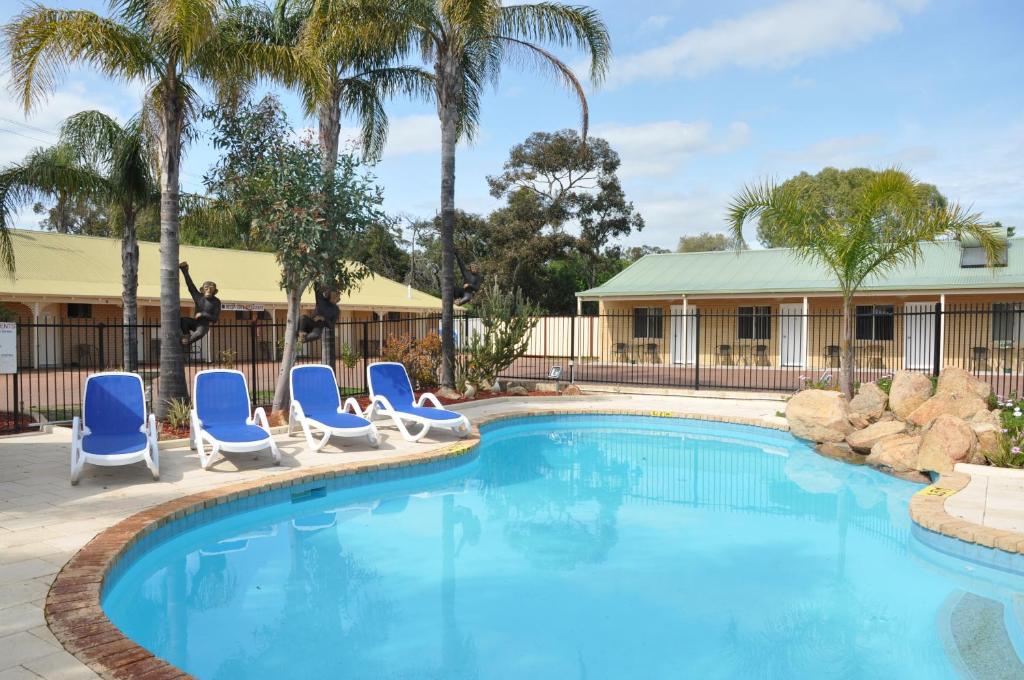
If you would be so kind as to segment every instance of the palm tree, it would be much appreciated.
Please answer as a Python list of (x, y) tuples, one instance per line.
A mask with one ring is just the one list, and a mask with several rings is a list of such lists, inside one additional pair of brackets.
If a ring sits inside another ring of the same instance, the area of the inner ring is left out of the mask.
[(898, 267), (916, 264), (922, 255), (922, 243), (954, 238), (973, 237), (985, 248), (992, 263), (1002, 242), (980, 222), (979, 215), (967, 212), (956, 204), (939, 205), (927, 199), (931, 186), (919, 183), (907, 173), (897, 169), (887, 169), (876, 174), (848, 207), (823, 211), (813, 198), (799, 192), (785, 191), (772, 182), (746, 186), (732, 201), (729, 208), (729, 223), (732, 236), (739, 245), (744, 243), (743, 226), (750, 218), (763, 218), (760, 225), (770, 225), (769, 237), (775, 242), (786, 244), (797, 258), (822, 267), (834, 277), (842, 296), (840, 351), (841, 359), (840, 390), (852, 398), (855, 370), (853, 347), (853, 297), (869, 277), (882, 276)]
[[(589, 54), (591, 80), (602, 81), (610, 58), (610, 40), (606, 26), (594, 9), (555, 2), (503, 6), (500, 0), (356, 0), (346, 3), (341, 0), (316, 0), (312, 12), (312, 31), (315, 35), (366, 31), (366, 40), (395, 46), (402, 57), (408, 49), (416, 49), (433, 71), (433, 95), (441, 128), (441, 209), (442, 385), (451, 388), (454, 384), (454, 361), (453, 306), (454, 298), (455, 152), (457, 141), (472, 139), (480, 121), (480, 99), (487, 82), (496, 82), (503, 64), (530, 65), (551, 74), (577, 96), (582, 110), (583, 139), (588, 127), (588, 108), (583, 86), (570, 67), (542, 45), (579, 49)], [(353, 12), (351, 21), (337, 22), (339, 3)]]
[(59, 77), (70, 64), (88, 64), (116, 81), (146, 83), (146, 106), (156, 122), (157, 157), (160, 197), (161, 341), (159, 397), (155, 406), (159, 418), (164, 416), (170, 401), (187, 396), (178, 320), (181, 312), (179, 289), (179, 176), (184, 136), (198, 108), (197, 87), (205, 83), (220, 94), (223, 85), (242, 80), (249, 83), (262, 76), (272, 76), (289, 85), (301, 78), (316, 81), (315, 63), (303, 59), (293, 49), (246, 40), (229, 16), (237, 4), (232, 0), (111, 0), (112, 17), (105, 17), (89, 11), (53, 9), (33, 4), (28, 6), (5, 27), (6, 49), (10, 58), (11, 87), (26, 113), (53, 89)]
[(100, 111), (84, 111), (67, 118), (61, 125), (58, 142), (54, 147), (34, 151), (22, 162), (9, 165), (0, 172), (0, 229), (6, 230), (12, 212), (40, 196), (64, 197), (79, 195), (108, 204), (119, 225), (122, 238), (123, 363), (126, 370), (135, 370), (137, 363), (137, 324), (138, 248), (136, 234), (136, 220), (140, 211), (155, 204), (159, 198), (152, 170), (153, 148), (141, 115), (134, 116), (125, 126)]

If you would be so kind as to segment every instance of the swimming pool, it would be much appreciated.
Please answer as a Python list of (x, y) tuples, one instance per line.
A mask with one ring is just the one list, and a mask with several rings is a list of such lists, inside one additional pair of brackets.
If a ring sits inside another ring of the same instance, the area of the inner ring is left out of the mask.
[(1014, 613), (1024, 582), (1022, 575), (950, 557), (914, 538), (906, 505), (918, 486), (821, 457), (789, 434), (746, 426), (664, 418), (592, 415), (519, 418), (486, 425), (477, 454), (411, 476), (409, 470), (305, 487), (298, 493), (246, 500), (165, 528), (134, 548), (109, 578), (102, 605), (111, 620), (140, 645), (200, 678), (722, 678), (945, 678), (978, 661), (958, 653), (971, 647), (972, 624), (985, 623), (983, 649), (1007, 653), (1003, 670), (1012, 670), (1021, 624)]

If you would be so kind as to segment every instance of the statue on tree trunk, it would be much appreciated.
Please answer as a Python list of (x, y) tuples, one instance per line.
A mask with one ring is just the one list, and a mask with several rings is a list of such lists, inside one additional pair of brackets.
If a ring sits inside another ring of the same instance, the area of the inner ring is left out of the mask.
[(193, 316), (180, 318), (181, 339), (182, 345), (187, 347), (201, 339), (209, 332), (210, 326), (218, 320), (221, 309), (221, 302), (216, 296), (218, 290), (216, 284), (212, 281), (205, 281), (201, 288), (197, 288), (190, 275), (188, 263), (183, 261), (179, 264), (179, 268), (184, 275), (186, 284), (194, 302), (195, 307)]
[(479, 266), (475, 263), (469, 264), (468, 272), (457, 252), (455, 257), (464, 281), (462, 296), (454, 301), (454, 305), (459, 306), (463, 306), (469, 303), (478, 291), (482, 282), (482, 276)]
[(314, 341), (320, 338), (325, 328), (332, 327), (337, 323), (340, 313), (338, 305), (341, 296), (337, 290), (323, 286), (316, 286), (314, 290), (316, 303), (313, 316), (303, 315), (299, 321), (298, 341), (302, 343)]

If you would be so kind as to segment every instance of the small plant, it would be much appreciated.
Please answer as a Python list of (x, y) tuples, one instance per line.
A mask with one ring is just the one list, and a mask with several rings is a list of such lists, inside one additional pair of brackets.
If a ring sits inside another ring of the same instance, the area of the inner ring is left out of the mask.
[(1024, 400), (1019, 400), (1012, 396), (1009, 400), (1004, 401), (997, 397), (995, 401), (996, 407), (1000, 409), (999, 414), (1001, 429), (997, 452), (986, 454), (988, 461), (995, 466), (1020, 469), (1024, 468), (1024, 409)]
[(527, 352), (530, 335), (536, 325), (540, 310), (525, 298), (520, 290), (502, 291), (496, 282), (476, 306), (483, 332), (474, 330), (468, 339), (466, 350), (469, 358), (466, 364), (466, 382), (488, 390), (501, 373)]
[(875, 384), (884, 392), (888, 395), (890, 392), (892, 384), (893, 377), (891, 374), (882, 377), (875, 381)]
[(342, 345), (340, 350), (339, 357), (344, 366), (350, 369), (356, 366), (361, 356), (347, 343)]
[(824, 390), (837, 390), (836, 386), (833, 382), (832, 375), (826, 372), (817, 379), (806, 376), (800, 376), (800, 391), (809, 389)]
[(174, 399), (169, 402), (165, 422), (168, 427), (175, 430), (185, 430), (190, 428), (190, 405), (186, 399)]
[(0, 322), (8, 322), (17, 321), (17, 316), (13, 310), (4, 305), (0, 305)]
[(231, 369), (235, 367), (237, 359), (237, 350), (230, 348), (223, 348), (220, 353), (220, 362), (224, 368)]
[(436, 387), (438, 383), (438, 370), (441, 359), (441, 343), (440, 336), (436, 333), (432, 332), (417, 340), (409, 334), (397, 335), (393, 334), (388, 337), (382, 352), (382, 358), (386, 361), (392, 361), (402, 363), (405, 367), (411, 380), (418, 389), (424, 389)]

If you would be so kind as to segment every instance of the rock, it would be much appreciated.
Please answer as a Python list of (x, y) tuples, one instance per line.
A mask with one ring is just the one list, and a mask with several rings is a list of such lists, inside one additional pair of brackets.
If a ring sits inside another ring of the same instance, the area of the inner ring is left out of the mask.
[(474, 399), (478, 391), (475, 385), (467, 384), (463, 397), (467, 399)]
[(566, 386), (562, 392), (563, 395), (570, 396), (578, 396), (583, 394), (583, 393), (579, 386), (574, 384), (569, 384), (571, 385)]
[(920, 437), (899, 434), (880, 439), (873, 447), (865, 462), (875, 467), (885, 467), (897, 472), (908, 472), (917, 470), (916, 462), (918, 449), (921, 441)]
[(895, 415), (890, 411), (885, 411), (882, 416), (877, 420), (881, 422), (892, 421), (897, 419)]
[(905, 420), (911, 412), (926, 401), (931, 395), (932, 387), (931, 380), (926, 376), (920, 373), (905, 371), (900, 371), (895, 374), (892, 382), (888, 398), (889, 407), (897, 418)]
[(860, 387), (857, 393), (850, 402), (849, 406), (851, 411), (858, 413), (871, 420), (876, 420), (882, 416), (885, 411), (888, 400), (888, 395), (879, 387), (874, 383), (864, 383)]
[(999, 451), (1002, 434), (1002, 424), (999, 411), (990, 411), (986, 410), (976, 413), (968, 423), (974, 432), (978, 442), (975, 452), (968, 461), (975, 464), (986, 464), (988, 455), (992, 455)]
[(500, 393), (502, 390), (502, 386), (499, 380), (496, 379), (493, 385), (488, 388), (491, 392)]
[(927, 474), (917, 471), (898, 472), (890, 469), (889, 473), (893, 476), (910, 482), (927, 485), (932, 483), (932, 479)]
[(871, 423), (867, 417), (859, 413), (851, 412), (848, 417), (848, 419), (852, 427), (856, 430), (867, 428)]
[(791, 432), (795, 436), (817, 442), (842, 442), (848, 433), (853, 429), (849, 422), (849, 412), (848, 405), (843, 395), (836, 391), (811, 389), (799, 392), (787, 401), (785, 413)]
[(458, 400), (462, 398), (462, 395), (454, 389), (447, 387), (442, 387), (434, 394), (440, 398), (450, 400)]
[(976, 444), (976, 438), (974, 432), (968, 423), (962, 419), (948, 414), (941, 414), (935, 418), (923, 434), (918, 452), (917, 470), (944, 473), (952, 472), (955, 464), (959, 462), (967, 462)]
[(816, 449), (818, 453), (826, 457), (835, 459), (852, 464), (864, 464), (864, 456), (858, 454), (847, 444), (843, 442), (826, 442), (817, 445)]
[(850, 433), (846, 438), (847, 444), (854, 449), (865, 453), (870, 452), (876, 443), (883, 438), (894, 435), (903, 434), (906, 430), (906, 424), (897, 420), (890, 421), (879, 421), (863, 429)]
[(928, 425), (942, 414), (951, 415), (964, 420), (970, 419), (982, 410), (988, 410), (985, 401), (973, 393), (963, 394), (942, 393), (928, 399), (910, 413), (906, 418), (907, 422), (913, 425), (924, 427)]
[(530, 393), (526, 388), (520, 385), (511, 385), (507, 390), (507, 394), (515, 396), (526, 396)]
[(974, 394), (983, 399), (987, 399), (992, 390), (988, 382), (981, 380), (962, 368), (949, 366), (942, 369), (939, 376), (935, 394), (945, 393), (950, 394)]

